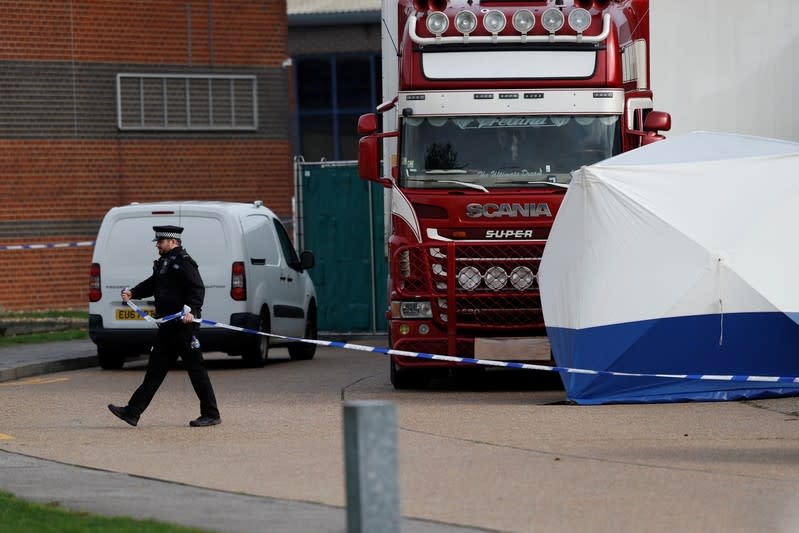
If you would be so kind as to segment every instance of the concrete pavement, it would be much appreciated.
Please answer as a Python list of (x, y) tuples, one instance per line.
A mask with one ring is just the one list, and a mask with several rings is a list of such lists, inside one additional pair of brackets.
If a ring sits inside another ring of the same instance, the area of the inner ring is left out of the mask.
[(9, 346), (0, 348), (0, 382), (13, 380), (31, 376), (76, 369), (98, 366), (95, 345), (88, 339), (83, 340)]
[[(338, 533), (346, 531), (346, 508), (226, 492), (115, 472), (80, 467), (0, 450), (0, 489), (26, 500), (50, 504), (56, 503), (65, 508), (112, 516), (128, 516), (140, 519), (151, 519), (214, 531), (236, 533), (261, 531), (293, 533), (321, 532)], [(24, 345), (0, 348), (0, 383), (50, 373), (97, 366), (96, 349), (90, 339), (32, 345)], [(490, 530), (457, 526), (431, 521), (402, 518), (402, 532), (419, 533), (464, 533)]]
[[(354, 351), (321, 348), (312, 362), (291, 361), (282, 347), (262, 370), (245, 369), (222, 354), (208, 354), (216, 389), (224, 400), (223, 424), (208, 432), (189, 429), (186, 422), (195, 416), (197, 404), (184, 373), (170, 373), (155, 406), (135, 430), (115, 419), (104, 408), (109, 401), (122, 401), (140, 383), (144, 360), (119, 371), (84, 370), (0, 383), (0, 434), (0, 487), (85, 510), (154, 518), (226, 531), (345, 531), (341, 401), (396, 401), (399, 417), (402, 513), (420, 520), (403, 522), (404, 531), (510, 531), (522, 533), (545, 531), (612, 533), (799, 531), (799, 397), (739, 402), (698, 402), (674, 404), (581, 406), (563, 405), (564, 390), (549, 388), (527, 374), (487, 373), (476, 387), (446, 379), (425, 391), (394, 391), (389, 384), (385, 357)], [(227, 513), (228, 498), (233, 498), (245, 509)], [(47, 345), (45, 356), (57, 351)], [(364, 344), (385, 342), (374, 338)]]

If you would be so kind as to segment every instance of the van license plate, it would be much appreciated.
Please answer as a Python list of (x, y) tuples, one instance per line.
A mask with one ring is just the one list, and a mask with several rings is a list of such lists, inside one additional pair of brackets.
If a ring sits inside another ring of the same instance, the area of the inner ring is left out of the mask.
[[(144, 320), (134, 310), (130, 309), (115, 309), (115, 316), (116, 320)], [(151, 316), (155, 316), (155, 311), (152, 309), (141, 309), (145, 312)]]

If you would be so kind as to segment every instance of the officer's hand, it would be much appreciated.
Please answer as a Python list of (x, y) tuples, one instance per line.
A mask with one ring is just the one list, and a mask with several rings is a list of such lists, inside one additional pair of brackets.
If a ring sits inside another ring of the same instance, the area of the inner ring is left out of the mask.
[(130, 291), (131, 290), (123, 290), (121, 293), (122, 301), (125, 302), (129, 301), (131, 299), (132, 295)]
[(194, 317), (192, 313), (188, 312), (182, 317), (183, 323), (189, 324), (187, 323), (191, 323), (194, 321)]

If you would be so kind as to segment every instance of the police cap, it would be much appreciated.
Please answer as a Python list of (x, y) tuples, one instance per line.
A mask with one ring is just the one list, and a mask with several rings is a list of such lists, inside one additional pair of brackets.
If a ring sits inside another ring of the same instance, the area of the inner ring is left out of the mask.
[(175, 239), (180, 240), (184, 228), (178, 226), (170, 225), (166, 225), (164, 226), (154, 226), (153, 229), (155, 232), (155, 239), (153, 239), (153, 242), (163, 239)]

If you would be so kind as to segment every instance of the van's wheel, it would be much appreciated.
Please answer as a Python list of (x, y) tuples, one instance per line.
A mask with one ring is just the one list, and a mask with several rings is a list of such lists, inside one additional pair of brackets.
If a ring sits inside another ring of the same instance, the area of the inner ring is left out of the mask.
[(107, 370), (112, 370), (121, 369), (124, 365), (126, 357), (124, 352), (105, 345), (98, 345), (97, 350), (98, 360), (101, 368)]
[[(269, 345), (270, 337), (265, 335), (258, 335), (256, 341), (249, 350), (243, 353), (243, 362), (245, 366), (252, 368), (263, 368), (268, 357)], [(262, 310), (260, 317), (258, 331), (266, 333), (270, 333), (269, 315), (267, 310)]]
[[(316, 349), (316, 344), (310, 343), (299, 342), (288, 344), (288, 350), (291, 360), (309, 360), (314, 357)], [(304, 338), (311, 340), (316, 340), (318, 335), (317, 326), (317, 311), (313, 301), (309, 307), (306, 323)]]

